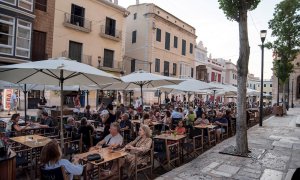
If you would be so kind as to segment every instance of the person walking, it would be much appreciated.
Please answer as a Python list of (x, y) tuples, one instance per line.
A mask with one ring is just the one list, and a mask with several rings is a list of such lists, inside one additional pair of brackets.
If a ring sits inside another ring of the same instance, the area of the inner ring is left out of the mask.
[(8, 111), (8, 115), (12, 115), (10, 113), (11, 110), (16, 112), (14, 113), (17, 114), (17, 91), (16, 91), (11, 95), (10, 102), (10, 107)]

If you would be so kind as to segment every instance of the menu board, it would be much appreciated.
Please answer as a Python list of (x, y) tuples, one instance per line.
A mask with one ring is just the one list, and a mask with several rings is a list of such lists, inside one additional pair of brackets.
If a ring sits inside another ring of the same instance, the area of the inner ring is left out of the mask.
[(7, 110), (10, 108), (10, 100), (13, 93), (13, 89), (4, 89), (4, 96), (3, 94), (4, 100), (4, 109)]

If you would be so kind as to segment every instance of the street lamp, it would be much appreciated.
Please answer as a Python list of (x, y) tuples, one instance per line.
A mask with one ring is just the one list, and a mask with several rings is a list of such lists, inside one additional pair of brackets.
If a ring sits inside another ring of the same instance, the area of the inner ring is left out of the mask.
[[(279, 77), (277, 77), (277, 106), (279, 106)], [(276, 59), (278, 61), (282, 60), (280, 59), (282, 58), (278, 55)]]
[(293, 88), (294, 80), (294, 76), (292, 79), (292, 96), (291, 103), (291, 107), (294, 108), (293, 97), (293, 92), (294, 86)]
[(263, 77), (264, 61), (264, 43), (267, 33), (267, 31), (265, 30), (261, 30), (260, 33), (261, 42), (262, 42), (261, 48), (262, 52), (261, 65), (261, 84), (260, 101), (260, 117), (259, 126), (262, 126), (263, 116)]

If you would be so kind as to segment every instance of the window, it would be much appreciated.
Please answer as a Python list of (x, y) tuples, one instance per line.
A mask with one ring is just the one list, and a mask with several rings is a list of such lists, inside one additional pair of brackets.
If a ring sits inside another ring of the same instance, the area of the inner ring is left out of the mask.
[(45, 11), (46, 13), (47, 9), (47, 0), (35, 0), (35, 9), (42, 10), (40, 11)]
[(116, 20), (112, 19), (108, 17), (106, 17), (105, 33), (106, 34), (111, 36), (115, 36), (116, 32), (115, 34), (116, 30)]
[(255, 84), (253, 84), (253, 89), (256, 89)]
[(11, 55), (13, 54), (14, 40), (14, 32), (15, 20), (13, 17), (5, 16), (1, 14), (0, 15), (0, 54), (4, 54)]
[(155, 59), (155, 72), (160, 72), (160, 59)]
[(82, 27), (84, 27), (84, 23), (85, 9), (82, 7), (78, 6), (74, 4), (72, 4), (71, 7), (71, 22), (70, 20), (71, 24), (72, 24)]
[(82, 56), (82, 45), (83, 47), (82, 43), (71, 41), (69, 41), (69, 58), (75, 60), (79, 62), (81, 62)]
[(16, 0), (3, 0), (1, 1), (12, 5), (16, 5)]
[(104, 67), (108, 67), (113, 68), (114, 50), (113, 52), (113, 50), (105, 49), (104, 50), (104, 58), (103, 65)]
[(19, 0), (18, 2), (18, 6), (23, 9), (30, 11), (34, 10), (33, 9), (33, 0)]
[(272, 84), (270, 84), (270, 87), (272, 87)]
[(264, 87), (266, 87), (266, 84), (264, 84)]
[(215, 81), (215, 73), (213, 71), (211, 74), (211, 82)]
[(167, 61), (164, 61), (164, 76), (169, 76), (169, 64), (171, 64)]
[(137, 31), (136, 30), (132, 32), (132, 43), (136, 43), (136, 39)]
[(156, 41), (162, 42), (161, 41), (161, 29), (157, 28), (156, 31)]
[(218, 74), (218, 82), (221, 82), (221, 74)]
[(176, 76), (177, 72), (177, 64), (175, 63), (173, 63), (173, 75)]
[(136, 61), (137, 60), (133, 59), (131, 61), (131, 72), (135, 72), (135, 65)]
[(233, 73), (233, 79), (235, 79), (235, 75)]
[(193, 54), (193, 45), (194, 44), (190, 43), (190, 54)]
[(32, 45), (32, 49), (31, 47), (32, 53), (32, 61), (36, 61), (48, 58), (46, 52), (46, 39), (47, 35), (46, 32), (43, 32), (34, 30), (33, 32)]
[(166, 32), (165, 35), (165, 48), (166, 50), (170, 50), (170, 33)]
[(33, 25), (29, 22), (18, 19), (17, 26), (16, 43), (15, 55), (17, 56), (29, 58), (30, 57), (31, 35), (31, 25)]
[(133, 18), (134, 20), (137, 19), (137, 13), (134, 13)]
[(174, 48), (177, 48), (178, 46), (178, 37), (176, 36), (174, 36)]
[(183, 38), (182, 43), (182, 55), (186, 55), (186, 42)]
[(193, 79), (194, 69), (194, 68), (191, 68), (191, 76)]

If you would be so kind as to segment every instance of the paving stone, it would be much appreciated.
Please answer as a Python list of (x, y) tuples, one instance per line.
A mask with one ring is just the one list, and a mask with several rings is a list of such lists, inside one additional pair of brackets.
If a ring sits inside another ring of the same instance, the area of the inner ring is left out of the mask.
[(261, 180), (281, 180), (283, 175), (283, 172), (270, 169), (265, 169), (260, 179)]
[(287, 168), (294, 169), (299, 168), (300, 166), (300, 160), (297, 161), (293, 160), (291, 162), (290, 160), (289, 167)]
[(300, 144), (293, 144), (293, 149), (295, 149), (300, 150)]
[(230, 177), (233, 175), (231, 174), (220, 171), (212, 170), (213, 171), (209, 171), (213, 174), (218, 175), (222, 177)]
[(278, 170), (285, 170), (287, 162), (288, 162), (289, 158), (288, 156), (279, 156), (274, 153), (275, 154), (271, 153), (267, 153), (263, 159), (259, 160), (259, 162), (261, 162), (264, 167)]
[(256, 169), (244, 168), (242, 169), (238, 172), (238, 175), (245, 176), (251, 178), (256, 178), (256, 179), (260, 177), (261, 175), (261, 171)]
[(286, 142), (279, 141), (275, 141), (271, 144), (274, 146), (277, 146), (287, 148), (292, 148), (293, 144), (294, 143)]
[(229, 174), (233, 174), (232, 175), (237, 173), (239, 171), (240, 167), (233, 166), (225, 164), (223, 164), (217, 168), (216, 171), (221, 171)]
[(289, 169), (285, 177), (285, 180), (291, 180), (292, 177), (295, 171), (295, 169)]
[(232, 177), (237, 180), (257, 180), (255, 179), (259, 180), (257, 178), (249, 177), (242, 175), (238, 175), (238, 174)]

